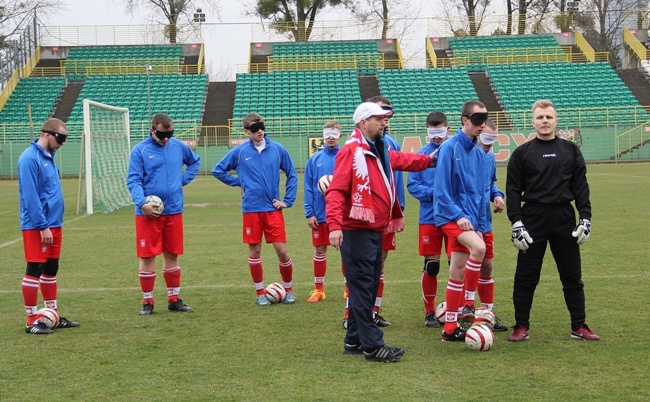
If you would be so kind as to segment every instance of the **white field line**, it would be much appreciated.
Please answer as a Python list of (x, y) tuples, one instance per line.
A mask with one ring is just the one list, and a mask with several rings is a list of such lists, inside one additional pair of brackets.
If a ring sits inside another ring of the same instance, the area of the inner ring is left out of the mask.
[[(141, 291), (139, 286), (132, 287), (101, 287), (71, 288), (59, 287), (59, 293), (76, 293), (99, 292), (126, 292)], [(253, 285), (249, 282), (244, 284), (225, 284), (203, 285), (183, 285), (182, 289), (188, 290), (195, 289), (201, 290), (210, 289), (234, 289), (249, 288), (253, 289)], [(643, 273), (636, 275), (583, 275), (583, 279), (596, 280), (603, 280), (620, 279), (625, 280), (643, 278), (650, 278), (650, 274)], [(420, 283), (420, 280), (387, 280), (386, 284), (411, 284)], [(8, 294), (21, 293), (21, 288), (9, 290), (0, 290), (0, 294)], [(559, 282), (558, 276), (541, 276), (540, 281), (548, 281), (553, 280)], [(294, 287), (296, 285), (306, 288), (313, 285), (312, 281), (305, 283), (298, 283), (294, 282)], [(494, 278), (497, 281), (511, 281), (512, 277)], [(341, 278), (336, 279), (338, 282)]]
[(613, 176), (618, 177), (635, 178), (646, 179), (650, 179), (650, 176), (627, 175), (623, 174), (617, 174), (599, 173), (598, 173), (587, 174), (590, 176)]
[[(14, 244), (22, 241), (22, 237), (0, 244), (0, 249), (10, 246)], [(71, 223), (79, 220), (84, 219), (90, 215), (84, 215), (72, 219), (68, 221), (65, 222), (67, 223)]]

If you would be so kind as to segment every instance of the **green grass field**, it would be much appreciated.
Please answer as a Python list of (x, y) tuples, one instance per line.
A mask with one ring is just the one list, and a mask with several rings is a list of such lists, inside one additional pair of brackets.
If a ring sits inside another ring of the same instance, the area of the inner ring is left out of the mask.
[[(59, 304), (62, 315), (81, 322), (81, 328), (56, 331), (52, 336), (26, 335), (20, 284), (25, 267), (17, 211), (17, 181), (0, 181), (0, 339), (4, 342), (0, 354), (0, 400), (48, 399), (53, 400), (295, 400), (649, 400), (647, 368), (650, 364), (650, 339), (645, 298), (650, 287), (648, 239), (650, 215), (650, 164), (588, 165), (588, 177), (592, 192), (593, 234), (582, 251), (588, 325), (602, 337), (597, 343), (570, 339), (570, 326), (558, 276), (550, 252), (536, 294), (531, 319), (530, 340), (518, 344), (508, 343), (506, 333), (497, 333), (494, 348), (486, 353), (473, 352), (463, 344), (441, 343), (440, 330), (424, 328), (420, 284), (422, 260), (417, 254), (417, 202), (409, 196), (406, 209), (407, 229), (397, 237), (397, 250), (389, 255), (385, 270), (386, 280), (382, 315), (394, 324), (385, 330), (386, 343), (406, 348), (406, 355), (396, 364), (366, 363), (361, 356), (343, 356), (343, 286), (339, 255), (331, 248), (326, 283), (327, 300), (316, 304), (305, 303), (313, 286), (311, 241), (303, 215), (301, 190), (295, 206), (285, 211), (289, 247), (294, 263), (294, 287), (299, 301), (294, 305), (257, 306), (247, 264), (247, 247), (241, 243), (241, 218), (238, 189), (227, 187), (210, 176), (200, 176), (186, 188), (185, 254), (181, 259), (183, 286), (180, 296), (196, 310), (191, 315), (165, 311), (165, 289), (160, 266), (156, 286), (157, 307), (154, 316), (139, 317), (140, 295), (135, 254), (133, 209), (129, 206), (109, 215), (75, 216), (77, 181), (69, 179), (63, 181), (67, 207), (59, 283)], [(505, 214), (495, 216), (496, 261), (495, 268), (496, 294), (495, 311), (508, 326), (514, 324), (511, 297), (516, 251), (509, 242), (510, 230)], [(266, 244), (262, 253), (266, 284), (280, 280), (275, 252)], [(440, 274), (438, 300), (443, 300), (447, 274)], [(498, 169), (500, 187), (505, 187), (505, 168)]]

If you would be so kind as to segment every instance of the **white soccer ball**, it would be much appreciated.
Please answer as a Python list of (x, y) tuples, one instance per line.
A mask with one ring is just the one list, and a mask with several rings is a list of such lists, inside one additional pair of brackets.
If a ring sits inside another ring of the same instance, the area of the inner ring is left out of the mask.
[(155, 195), (151, 195), (146, 197), (146, 199), (145, 199), (147, 203), (153, 203), (155, 204), (154, 209), (154, 211), (161, 213), (163, 212), (164, 208), (164, 204), (160, 197), (159, 197)]
[(481, 324), (473, 324), (470, 328), (466, 333), (465, 338), (466, 345), (472, 350), (481, 351), (488, 351), (493, 346), (494, 340), (494, 335), (491, 329), (487, 325)]
[(59, 321), (59, 316), (57, 311), (51, 308), (42, 308), (37, 311), (37, 321), (44, 323), (49, 329), (54, 329), (58, 325)]
[(494, 314), (491, 310), (487, 309), (477, 309), (475, 312), (475, 323), (487, 325), (491, 329), (493, 329), (496, 322), (496, 318)]
[(333, 178), (333, 175), (329, 174), (328, 175), (324, 175), (319, 179), (318, 184), (318, 188), (321, 193), (324, 194), (329, 186)]
[(282, 284), (275, 282), (277, 283), (272, 283), (266, 287), (266, 291), (265, 289), (267, 299), (272, 303), (278, 303), (285, 299), (286, 294), (286, 290)]
[(444, 301), (439, 304), (438, 305), (435, 310), (435, 315), (439, 322), (441, 323), (445, 323), (446, 319), (446, 302)]

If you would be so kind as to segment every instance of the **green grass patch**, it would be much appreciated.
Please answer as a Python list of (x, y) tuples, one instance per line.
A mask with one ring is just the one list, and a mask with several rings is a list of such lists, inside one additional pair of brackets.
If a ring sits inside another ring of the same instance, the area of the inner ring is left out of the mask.
[[(139, 317), (141, 295), (137, 272), (133, 211), (131, 206), (107, 215), (75, 216), (77, 181), (63, 180), (67, 211), (59, 278), (59, 303), (62, 315), (81, 322), (81, 328), (56, 331), (52, 336), (26, 335), (20, 283), (25, 267), (18, 217), (17, 181), (0, 181), (0, 310), (2, 349), (0, 353), (0, 400), (52, 399), (57, 400), (316, 400), (649, 400), (650, 394), (645, 385), (650, 353), (647, 310), (642, 307), (650, 284), (647, 241), (650, 216), (650, 163), (588, 166), (593, 214), (593, 233), (582, 249), (588, 325), (603, 338), (596, 343), (570, 339), (570, 324), (554, 262), (548, 251), (531, 316), (530, 340), (518, 344), (508, 343), (506, 333), (497, 333), (494, 348), (485, 354), (471, 351), (462, 344), (441, 343), (439, 329), (425, 329), (420, 286), (422, 259), (417, 254), (418, 201), (408, 197), (406, 209), (406, 230), (397, 236), (397, 250), (390, 253), (385, 268), (386, 282), (382, 315), (394, 324), (384, 330), (387, 344), (406, 348), (406, 356), (396, 364), (365, 363), (362, 357), (342, 355), (344, 331), (340, 326), (344, 307), (340, 256), (331, 248), (328, 253), (327, 300), (313, 305), (305, 302), (313, 286), (311, 234), (303, 216), (301, 190), (296, 205), (285, 211), (289, 250), (294, 261), (295, 305), (257, 306), (247, 263), (247, 246), (241, 243), (240, 193), (207, 175), (186, 187), (185, 242), (181, 298), (196, 310), (189, 314), (167, 312), (160, 259), (155, 293), (157, 302), (154, 316)], [(494, 310), (506, 324), (513, 325), (512, 286), (517, 251), (510, 244), (510, 226), (504, 213), (494, 217), (496, 251), (495, 264), (496, 297)], [(271, 245), (264, 245), (262, 255), (266, 284), (280, 280), (277, 259)], [(443, 300), (447, 274), (443, 269), (439, 279), (438, 300)], [(505, 187), (505, 167), (498, 168), (499, 186)]]

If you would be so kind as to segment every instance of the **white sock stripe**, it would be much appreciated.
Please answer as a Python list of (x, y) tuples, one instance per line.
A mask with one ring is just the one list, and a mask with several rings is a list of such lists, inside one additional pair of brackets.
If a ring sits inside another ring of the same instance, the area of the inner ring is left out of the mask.
[(463, 283), (456, 283), (448, 282), (447, 285), (447, 290), (458, 292), (462, 292), (464, 287)]
[(179, 271), (181, 269), (180, 266), (177, 266), (175, 267), (163, 269), (163, 273), (171, 273), (177, 271)]
[(248, 259), (248, 263), (252, 265), (259, 264), (261, 264), (261, 258), (253, 258), (249, 257)]
[(468, 263), (466, 266), (466, 270), (474, 272), (480, 272), (480, 264), (479, 266), (471, 265)]
[(279, 261), (279, 265), (282, 267), (288, 267), (292, 265), (292, 260), (291, 258), (285, 262)]
[(314, 254), (313, 259), (315, 261), (326, 261), (326, 254)]
[(35, 284), (37, 287), (39, 283), (39, 280), (37, 279), (33, 279), (30, 277), (23, 277), (22, 283), (24, 284), (22, 285), (31, 284)]
[(23, 281), (22, 283), (22, 287), (33, 288), (38, 288), (39, 286), (38, 282), (29, 282)]
[(43, 278), (42, 275), (39, 281), (42, 284), (56, 284), (57, 280), (56, 281), (56, 277), (51, 277)]
[(315, 277), (314, 280), (315, 283), (322, 284), (324, 283), (324, 277)]
[(142, 278), (155, 278), (156, 276), (156, 272), (154, 271), (139, 271), (139, 277)]
[(488, 279), (483, 279), (479, 278), (479, 280), (478, 284), (483, 285), (493, 284), (494, 282), (494, 280), (492, 278)]

